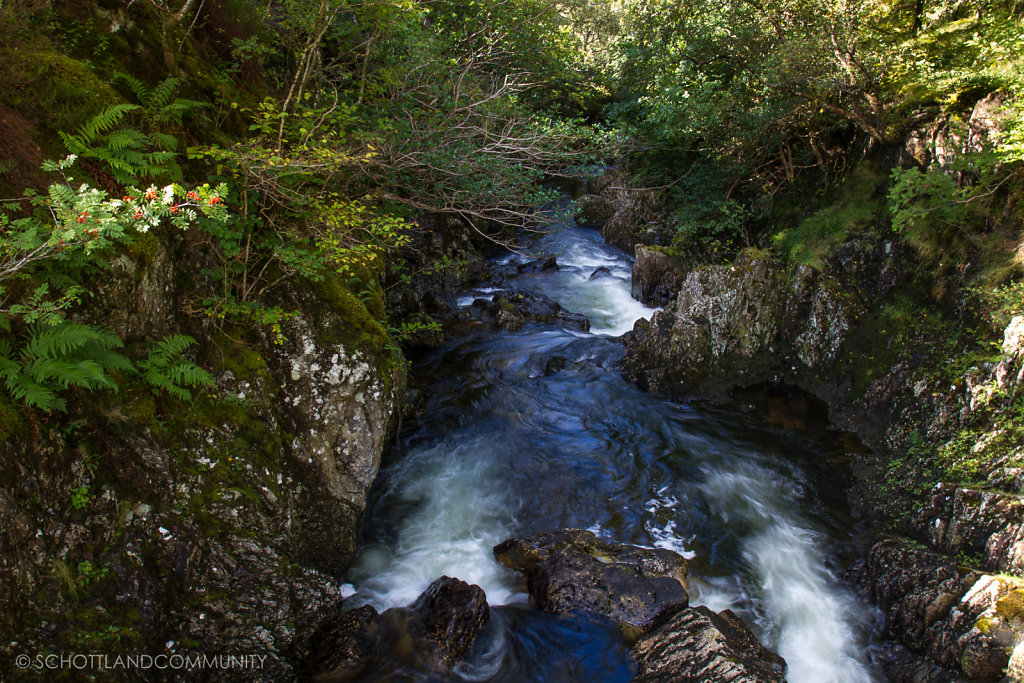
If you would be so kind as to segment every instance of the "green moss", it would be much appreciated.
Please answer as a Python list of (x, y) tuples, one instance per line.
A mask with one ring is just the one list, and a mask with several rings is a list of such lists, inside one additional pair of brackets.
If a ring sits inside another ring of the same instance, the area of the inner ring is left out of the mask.
[(15, 405), (11, 400), (5, 390), (0, 393), (0, 441), (5, 441), (16, 438), (28, 433), (30, 427), (26, 419), (24, 410)]
[(887, 177), (875, 163), (865, 161), (856, 167), (834, 193), (832, 201), (801, 221), (796, 227), (779, 232), (772, 237), (772, 243), (790, 262), (805, 264), (820, 269), (824, 264), (824, 259), (833, 248), (854, 234), (871, 232), (881, 216), (885, 216), (884, 190), (887, 185)]
[(215, 344), (219, 352), (215, 357), (222, 368), (228, 370), (238, 379), (250, 381), (256, 380), (273, 384), (273, 380), (261, 351), (233, 337), (221, 333), (215, 339)]
[[(331, 311), (339, 316), (341, 324), (329, 324), (318, 327), (318, 341), (325, 345), (343, 344), (357, 351), (367, 353), (376, 358), (383, 358), (385, 348), (389, 341), (386, 329), (380, 321), (369, 309), (371, 305), (383, 312), (383, 303), (376, 285), (369, 286), (356, 277), (347, 282), (340, 275), (330, 274), (315, 284), (318, 297), (329, 306)], [(357, 285), (361, 287), (358, 291), (354, 291)]]
[(1024, 617), (1024, 590), (1020, 589), (1016, 589), (996, 601), (996, 613), (1007, 622)]
[(38, 121), (46, 122), (55, 130), (72, 130), (109, 105), (121, 99), (106, 80), (98, 76), (89, 64), (52, 50), (0, 50), (0, 62), (8, 80), (16, 74), (20, 82), (27, 82), (27, 87), (8, 94), (7, 105), (28, 115), (36, 115)]
[(153, 261), (159, 248), (159, 240), (154, 231), (134, 235), (127, 247), (128, 254), (142, 267), (136, 269), (137, 276), (141, 278), (146, 269)]

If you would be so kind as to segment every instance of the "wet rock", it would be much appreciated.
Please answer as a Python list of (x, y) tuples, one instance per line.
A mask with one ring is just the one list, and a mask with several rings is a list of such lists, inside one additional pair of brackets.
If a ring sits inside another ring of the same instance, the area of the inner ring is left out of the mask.
[(365, 669), (371, 646), (369, 632), (378, 615), (375, 609), (368, 604), (347, 612), (338, 614), (321, 625), (310, 639), (309, 652), (301, 671), (304, 676), (311, 677), (326, 674), (331, 678), (352, 678), (358, 675)]
[(555, 255), (552, 254), (540, 259), (537, 259), (517, 266), (516, 268), (518, 273), (531, 273), (557, 271), (559, 268)]
[(729, 610), (717, 614), (702, 606), (680, 610), (667, 623), (640, 639), (634, 647), (638, 668), (637, 676), (634, 680), (638, 683), (679, 683), (687, 681), (706, 683), (773, 682), (784, 680), (785, 661), (778, 655), (765, 648), (744, 623)]
[(633, 297), (645, 304), (657, 307), (665, 306), (680, 290), (689, 269), (683, 258), (663, 250), (645, 245), (637, 245), (635, 249), (635, 260), (632, 272), (631, 292)]
[(611, 277), (612, 273), (610, 269), (606, 266), (602, 266), (597, 268), (593, 271), (588, 279), (593, 280), (605, 277)]
[(494, 313), (497, 324), (503, 329), (513, 331), (521, 328), (527, 319), (542, 322), (559, 324), (569, 328), (587, 331), (590, 326), (589, 320), (583, 315), (566, 310), (553, 300), (538, 293), (516, 290), (510, 290), (496, 295), (492, 301), (487, 303), (487, 308)]
[(494, 311), (496, 324), (502, 329), (509, 331), (517, 331), (525, 325), (526, 321), (526, 317), (520, 312), (511, 307), (500, 306)]
[(410, 607), (392, 608), (379, 615), (369, 605), (329, 618), (310, 639), (301, 673), (316, 680), (351, 680), (369, 672), (381, 675), (408, 667), (407, 671), (430, 672), (442, 675), (458, 663), (470, 649), (489, 618), (489, 610), (484, 592), (479, 586), (469, 584), (457, 579), (444, 576), (432, 582)]
[(686, 588), (686, 559), (669, 550), (640, 548), (601, 540), (588, 530), (566, 529), (523, 539), (509, 539), (494, 547), (494, 553), (499, 562), (525, 576), (532, 601), (538, 609), (553, 613), (587, 610), (606, 615), (631, 630), (647, 632), (689, 603)]
[(417, 656), (428, 669), (447, 669), (459, 661), (475, 641), (489, 617), (489, 610), (484, 591), (478, 585), (468, 584), (458, 579), (443, 576), (433, 582), (411, 607), (412, 619), (410, 623), (410, 632)]
[(545, 365), (544, 372), (544, 376), (550, 376), (562, 371), (566, 366), (568, 362), (567, 358), (563, 356), (555, 356), (548, 359)]

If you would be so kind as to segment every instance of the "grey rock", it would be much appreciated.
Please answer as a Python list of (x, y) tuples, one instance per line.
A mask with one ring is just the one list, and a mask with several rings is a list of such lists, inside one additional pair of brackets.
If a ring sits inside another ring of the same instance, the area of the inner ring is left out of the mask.
[(523, 539), (509, 539), (496, 546), (493, 552), (500, 563), (525, 575), (532, 602), (537, 608), (552, 613), (587, 610), (608, 616), (629, 629), (646, 633), (689, 603), (685, 585), (687, 564), (685, 558), (669, 550), (642, 548), (603, 541), (587, 530), (566, 529)]
[(636, 683), (680, 683), (689, 681), (707, 683), (775, 682), (783, 680), (785, 661), (776, 654), (765, 648), (744, 623), (729, 610), (717, 614), (702, 606), (680, 610), (667, 623), (640, 639), (634, 647), (638, 668)]
[(635, 248), (635, 260), (632, 272), (631, 291), (633, 297), (645, 304), (657, 307), (665, 306), (680, 291), (687, 273), (690, 269), (683, 258), (649, 246), (637, 244)]

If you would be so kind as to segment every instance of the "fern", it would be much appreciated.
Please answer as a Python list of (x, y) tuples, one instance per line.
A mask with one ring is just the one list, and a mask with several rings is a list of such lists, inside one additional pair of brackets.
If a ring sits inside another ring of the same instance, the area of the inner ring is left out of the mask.
[(70, 153), (82, 155), (91, 149), (101, 134), (108, 132), (121, 123), (126, 115), (142, 108), (138, 105), (123, 103), (111, 105), (81, 126), (75, 134), (70, 135), (60, 131), (60, 135)]
[(145, 380), (158, 391), (163, 391), (182, 400), (191, 400), (191, 393), (186, 387), (210, 386), (214, 384), (212, 376), (205, 370), (181, 355), (196, 342), (193, 338), (185, 335), (170, 335), (155, 343), (150, 349), (147, 360), (140, 362), (139, 367)]
[(56, 324), (35, 326), (29, 330), (25, 343), (17, 349), (7, 340), (0, 340), (0, 378), (13, 398), (29, 406), (47, 410), (66, 411), (66, 401), (57, 392), (75, 387), (93, 391), (101, 389), (116, 389), (116, 384), (107, 372), (132, 370), (133, 366), (130, 360), (115, 350), (122, 347), (121, 339), (108, 331), (92, 326), (62, 321)]

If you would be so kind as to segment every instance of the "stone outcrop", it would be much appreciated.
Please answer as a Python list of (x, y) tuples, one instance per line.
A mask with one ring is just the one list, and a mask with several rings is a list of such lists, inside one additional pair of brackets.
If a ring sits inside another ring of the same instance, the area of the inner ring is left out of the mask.
[(591, 183), (587, 193), (578, 199), (579, 208), (576, 219), (583, 225), (600, 229), (607, 242), (631, 253), (636, 244), (659, 244), (667, 242), (669, 231), (665, 227), (666, 203), (662, 194), (656, 190), (631, 186), (628, 172), (617, 170), (609, 170)]
[(1024, 574), (1024, 499), (1017, 495), (982, 489), (954, 486), (940, 483), (932, 490), (930, 504), (916, 511), (911, 525), (919, 532), (920, 540), (935, 549), (950, 555), (964, 555), (978, 558), (979, 567), (988, 571)]
[(664, 249), (638, 244), (635, 248), (635, 259), (632, 272), (631, 293), (634, 298), (650, 306), (658, 307), (665, 306), (681, 290), (689, 269), (685, 259), (677, 254)]
[(899, 539), (890, 539), (877, 544), (870, 552), (868, 559), (871, 595), (887, 614), (886, 631), (913, 650), (924, 655), (928, 663), (914, 666), (959, 670), (970, 680), (992, 681), (1001, 678), (1010, 664), (1011, 656), (1024, 641), (1024, 580), (1006, 575), (995, 575), (964, 569), (947, 556), (922, 549)]
[(836, 358), (858, 311), (856, 301), (833, 286), (835, 281), (802, 267), (791, 276), (777, 262), (762, 256), (741, 256), (734, 265), (705, 267), (689, 271), (673, 302), (647, 320), (638, 321), (628, 341), (624, 369), (629, 377), (645, 388), (692, 397), (724, 399), (734, 388), (791, 378), (797, 382), (828, 367)]
[(370, 632), (379, 615), (372, 606), (365, 605), (350, 611), (340, 612), (324, 621), (310, 639), (307, 653), (300, 671), (303, 676), (311, 678), (325, 675), (336, 678), (355, 678), (366, 669), (372, 645)]
[(665, 624), (640, 639), (634, 647), (638, 668), (637, 676), (634, 680), (638, 683), (765, 683), (782, 681), (786, 662), (776, 654), (765, 648), (744, 623), (729, 610), (716, 613), (702, 606), (679, 611)]
[(509, 539), (493, 548), (499, 562), (525, 576), (531, 600), (538, 609), (554, 613), (589, 610), (609, 617), (630, 629), (645, 633), (689, 602), (685, 587), (686, 559), (671, 551), (662, 549), (648, 549), (602, 541), (588, 530), (566, 529), (523, 539)]

